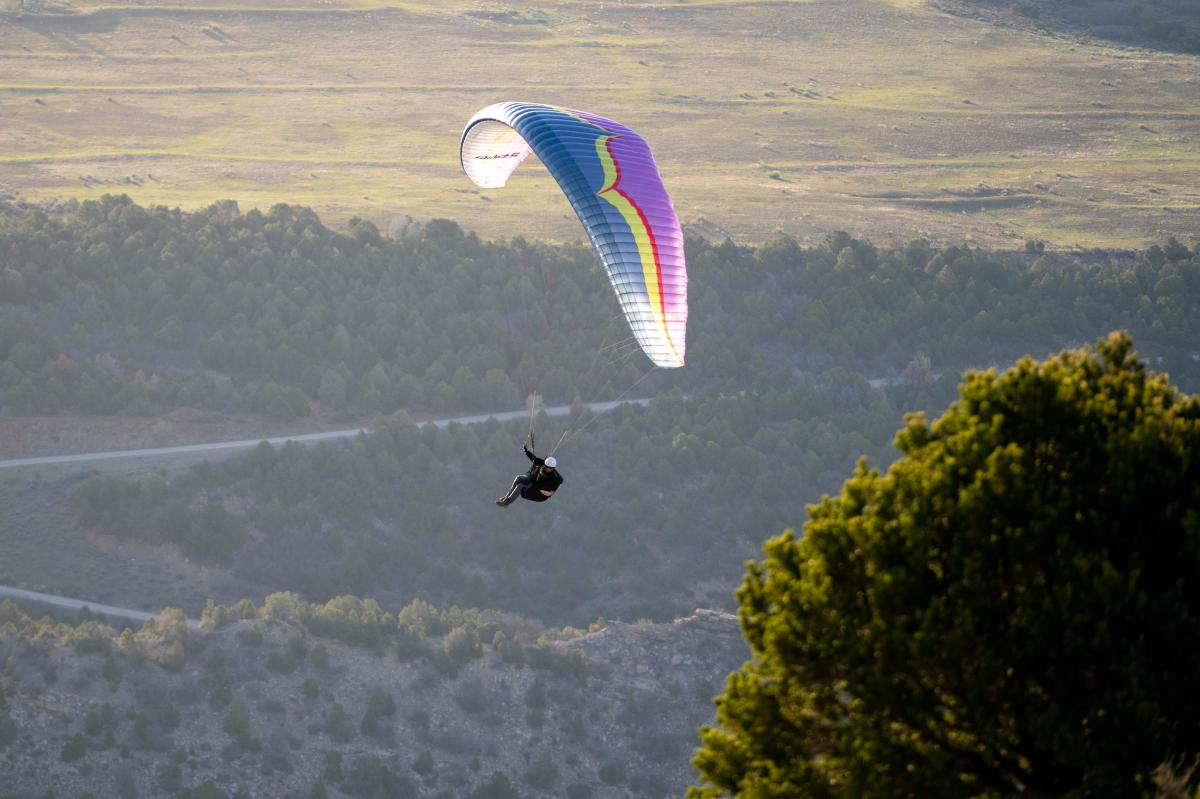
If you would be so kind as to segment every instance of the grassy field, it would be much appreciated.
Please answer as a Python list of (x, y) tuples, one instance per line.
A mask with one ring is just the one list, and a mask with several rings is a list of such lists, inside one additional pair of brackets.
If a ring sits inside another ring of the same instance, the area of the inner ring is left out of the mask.
[(126, 192), (140, 202), (196, 207), (224, 197), (248, 207), (286, 202), (310, 205), (335, 224), (360, 215), (387, 229), (407, 218), (451, 217), (487, 236), (582, 237), (570, 210), (540, 165), (528, 164), (504, 191), (477, 191), (459, 171), (456, 152), (461, 125), (478, 108), (501, 99), (542, 100), (601, 112), (632, 124), (650, 140), (685, 226), (711, 236), (756, 242), (782, 232), (809, 239), (839, 228), (884, 241), (920, 237), (1006, 246), (1041, 237), (1058, 246), (1133, 246), (1200, 233), (1200, 58), (1079, 41), (950, 15), (916, 0), (706, 1), (506, 4), (294, 0), (198, 3), (159, 2), (25, 3), (63, 13), (0, 15), (0, 192), (35, 200)]

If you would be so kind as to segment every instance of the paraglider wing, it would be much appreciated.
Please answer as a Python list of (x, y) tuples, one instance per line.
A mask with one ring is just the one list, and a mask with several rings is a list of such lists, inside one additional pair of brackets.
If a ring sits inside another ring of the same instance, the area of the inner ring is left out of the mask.
[(500, 188), (532, 151), (543, 162), (575, 210), (613, 286), (627, 320), (641, 348), (657, 367), (680, 367), (684, 365), (687, 312), (687, 278), (681, 227), (647, 144), (634, 131), (614, 121), (588, 113), (543, 104), (509, 102), (492, 105), (478, 112), (466, 125), (459, 148), (463, 170), (481, 188)]

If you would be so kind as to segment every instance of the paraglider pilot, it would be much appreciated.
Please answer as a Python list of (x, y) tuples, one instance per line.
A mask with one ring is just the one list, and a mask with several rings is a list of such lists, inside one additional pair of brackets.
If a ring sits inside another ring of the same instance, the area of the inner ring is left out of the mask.
[(538, 457), (529, 449), (528, 445), (523, 445), (523, 451), (533, 464), (527, 473), (516, 477), (506, 495), (495, 501), (499, 507), (507, 507), (519, 496), (534, 502), (543, 502), (549, 499), (563, 483), (563, 478), (556, 469), (557, 463), (555, 458), (551, 456), (544, 459)]

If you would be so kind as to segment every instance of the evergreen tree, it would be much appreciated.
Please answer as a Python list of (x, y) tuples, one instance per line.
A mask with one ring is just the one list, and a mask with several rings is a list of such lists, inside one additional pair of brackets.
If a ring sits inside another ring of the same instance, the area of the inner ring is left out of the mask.
[(704, 782), (690, 797), (814, 797), (1143, 796), (1153, 769), (1167, 758), (1200, 754), (1200, 435), (1200, 398), (1182, 394), (1138, 361), (1126, 334), (1113, 334), (1094, 348), (1064, 352), (1040, 364), (1026, 358), (1006, 373), (968, 373), (957, 400), (932, 426), (913, 414), (896, 438), (903, 456), (884, 475), (862, 463), (840, 493), (813, 506), (802, 539), (789, 531), (767, 543), (765, 563), (751, 565), (737, 596), (752, 659), (730, 678), (717, 703), (717, 727), (705, 727), (695, 763)]

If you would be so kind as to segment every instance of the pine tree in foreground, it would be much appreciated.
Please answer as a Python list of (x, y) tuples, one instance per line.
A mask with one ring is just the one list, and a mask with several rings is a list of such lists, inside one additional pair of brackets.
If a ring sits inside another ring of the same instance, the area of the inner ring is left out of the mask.
[(911, 415), (895, 440), (902, 457), (883, 475), (862, 462), (840, 493), (811, 506), (802, 538), (789, 531), (767, 542), (765, 562), (751, 565), (739, 593), (741, 622), (752, 655), (717, 699), (717, 726), (701, 730), (702, 746), (694, 760), (703, 781), (688, 797), (956, 797), (1029, 796), (1134, 797), (1147, 794), (1159, 763), (1200, 754), (1200, 397), (1184, 395), (1139, 362), (1128, 335), (1115, 333), (1093, 347), (1064, 352), (1041, 363), (1026, 358), (1007, 371), (967, 373), (957, 401), (933, 424)]

